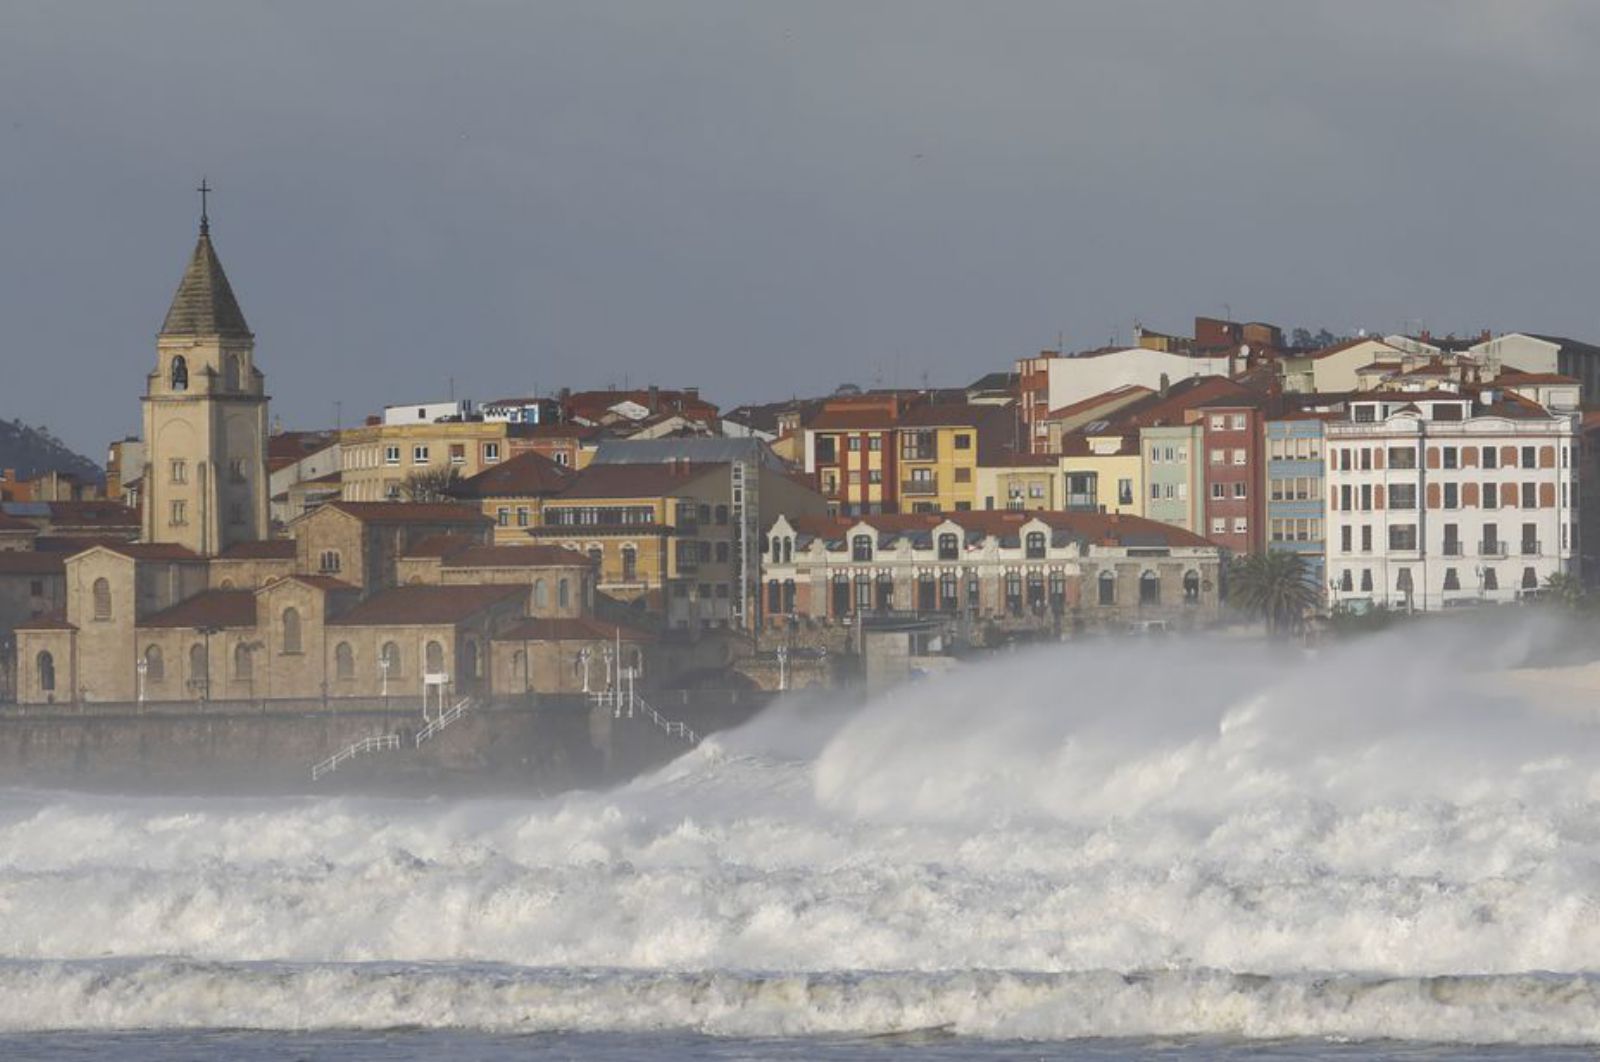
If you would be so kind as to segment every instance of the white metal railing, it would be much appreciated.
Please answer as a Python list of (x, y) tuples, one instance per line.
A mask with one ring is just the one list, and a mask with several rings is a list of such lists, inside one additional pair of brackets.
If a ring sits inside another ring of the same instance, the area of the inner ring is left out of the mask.
[(637, 671), (632, 668), (624, 668), (619, 675), (622, 685), (591, 694), (591, 698), (598, 706), (611, 708), (614, 718), (631, 718), (638, 715), (650, 721), (669, 736), (679, 738), (692, 745), (697, 745), (701, 740), (696, 731), (683, 722), (670, 719), (662, 715), (641, 696), (637, 692), (635, 685)]
[(400, 746), (400, 740), (397, 734), (372, 735), (354, 743), (311, 767), (311, 777), (314, 782), (337, 769), (340, 764), (365, 753), (396, 749)]
[(449, 725), (463, 716), (470, 706), (471, 697), (463, 697), (448, 709), (442, 712), (415, 734), (415, 747), (419, 747), (432, 738)]

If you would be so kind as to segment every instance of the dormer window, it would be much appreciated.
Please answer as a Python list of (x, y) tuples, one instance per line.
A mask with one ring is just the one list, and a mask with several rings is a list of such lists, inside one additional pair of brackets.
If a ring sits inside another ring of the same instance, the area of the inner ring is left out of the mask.
[(867, 534), (857, 534), (852, 539), (852, 560), (858, 562), (870, 562), (872, 558), (872, 537)]

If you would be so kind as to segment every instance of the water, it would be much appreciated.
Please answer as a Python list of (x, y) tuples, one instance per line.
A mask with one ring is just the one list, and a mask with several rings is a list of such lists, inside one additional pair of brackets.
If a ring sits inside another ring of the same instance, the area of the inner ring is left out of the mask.
[(856, 708), (796, 700), (618, 791), (541, 800), (123, 797), (16, 789), (0, 792), (0, 1058), (591, 1058), (709, 1058), (1338, 1057), (1375, 1052), (1406, 1057), (1520, 1058), (1537, 1045), (1558, 1058), (1600, 1041), (1600, 724), (1546, 713), (1496, 691), (1495, 670), (1519, 661), (1542, 632), (1523, 628), (1485, 638), (1392, 636), (1309, 660), (1271, 660), (1259, 647), (1103, 645), (1006, 657)]

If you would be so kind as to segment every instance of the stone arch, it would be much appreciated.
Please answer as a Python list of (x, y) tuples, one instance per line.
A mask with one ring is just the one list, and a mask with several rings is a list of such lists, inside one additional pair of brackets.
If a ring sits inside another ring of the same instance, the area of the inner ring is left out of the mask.
[(107, 578), (101, 577), (94, 580), (92, 587), (93, 609), (94, 620), (104, 621), (112, 619), (112, 601), (110, 584)]

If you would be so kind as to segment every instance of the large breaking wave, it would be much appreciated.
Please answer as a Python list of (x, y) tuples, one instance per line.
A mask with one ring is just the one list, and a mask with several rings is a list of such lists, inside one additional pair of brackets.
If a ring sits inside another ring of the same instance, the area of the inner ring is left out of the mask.
[(193, 1026), (281, 1028), (432, 1026), (517, 1030), (691, 1029), (732, 1035), (878, 1033), (930, 1028), (994, 1037), (1185, 1035), (1389, 1037), (1447, 1041), (1600, 1042), (1600, 821), (1600, 728), (1585, 719), (1536, 711), (1497, 681), (1540, 633), (1520, 628), (1489, 639), (1383, 639), (1309, 660), (1211, 644), (1078, 647), (1005, 657), (852, 709), (800, 699), (618, 791), (545, 800), (409, 801), (350, 798), (124, 798), (17, 790), (0, 794), (0, 1030)]

